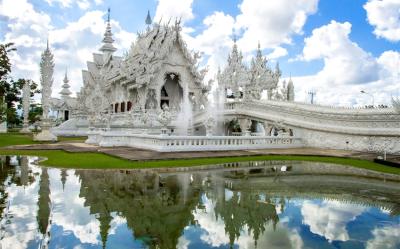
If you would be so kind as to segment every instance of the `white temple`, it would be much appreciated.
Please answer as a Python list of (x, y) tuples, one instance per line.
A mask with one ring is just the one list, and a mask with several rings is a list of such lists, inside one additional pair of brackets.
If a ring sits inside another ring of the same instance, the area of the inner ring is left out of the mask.
[(117, 49), (114, 45), (109, 17), (99, 54), (94, 52), (92, 61), (87, 62), (87, 69), (82, 71), (83, 85), (76, 98), (71, 97), (66, 73), (60, 99), (52, 99), (52, 109), (58, 111), (59, 117), (65, 122), (51, 130), (58, 135), (89, 135), (87, 142), (105, 146), (130, 146), (161, 151), (222, 150), (300, 147), (304, 146), (372, 151), (400, 152), (400, 115), (394, 108), (380, 109), (356, 109), (320, 106), (294, 102), (294, 85), (291, 79), (287, 82), (280, 80), (281, 74), (278, 63), (274, 70), (268, 66), (267, 59), (263, 56), (259, 45), (249, 68), (243, 63), (242, 57), (235, 40), (225, 68), (219, 71), (215, 80), (219, 83), (216, 92), (210, 93), (212, 81), (203, 83), (206, 70), (200, 70), (198, 65), (199, 53), (191, 53), (182, 38), (180, 22), (176, 21), (172, 24), (152, 23), (149, 13), (146, 19), (147, 29), (138, 36), (127, 55), (123, 57), (113, 55)]

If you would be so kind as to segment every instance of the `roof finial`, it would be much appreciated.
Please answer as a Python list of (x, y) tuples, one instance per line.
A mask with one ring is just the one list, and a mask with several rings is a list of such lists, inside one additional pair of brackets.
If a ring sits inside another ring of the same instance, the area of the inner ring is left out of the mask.
[(46, 49), (49, 50), (49, 37), (47, 37), (47, 45)]
[(152, 24), (152, 20), (150, 15), (150, 11), (148, 9), (147, 18), (146, 16), (145, 22), (147, 25), (151, 25)]
[(108, 8), (108, 15), (107, 19), (106, 30), (104, 34), (103, 42), (103, 46), (99, 49), (104, 53), (112, 53), (116, 51), (116, 49), (113, 45), (114, 39), (112, 38), (112, 34), (110, 20), (110, 8)]
[(235, 44), (237, 40), (236, 34), (233, 34), (233, 40)]

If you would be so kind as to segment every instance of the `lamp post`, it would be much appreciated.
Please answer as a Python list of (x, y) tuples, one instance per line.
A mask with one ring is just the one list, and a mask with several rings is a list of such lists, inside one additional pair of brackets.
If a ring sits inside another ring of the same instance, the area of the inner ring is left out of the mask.
[(375, 106), (374, 103), (375, 103), (374, 98), (375, 97), (371, 94), (363, 90), (359, 91), (364, 94), (366, 94), (372, 97), (372, 102), (373, 108)]

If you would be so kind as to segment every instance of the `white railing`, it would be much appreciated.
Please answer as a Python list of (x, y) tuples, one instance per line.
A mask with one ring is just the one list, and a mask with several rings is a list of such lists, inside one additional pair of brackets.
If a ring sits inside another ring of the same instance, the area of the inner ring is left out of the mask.
[(152, 150), (163, 152), (184, 151), (212, 151), (235, 150), (262, 149), (273, 148), (290, 148), (303, 146), (301, 139), (296, 137), (282, 137), (260, 136), (176, 136), (147, 135), (137, 134), (128, 134), (107, 132), (105, 133), (96, 135), (96, 140), (99, 141), (99, 145), (104, 147), (119, 146), (126, 146)]

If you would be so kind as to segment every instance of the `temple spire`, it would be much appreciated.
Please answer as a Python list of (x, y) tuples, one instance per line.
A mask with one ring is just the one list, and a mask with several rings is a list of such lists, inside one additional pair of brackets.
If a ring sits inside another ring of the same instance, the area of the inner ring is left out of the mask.
[(152, 20), (150, 14), (150, 12), (149, 9), (145, 20), (146, 25), (150, 26), (152, 24)]
[(106, 55), (110, 55), (117, 50), (113, 45), (114, 40), (112, 37), (113, 33), (112, 35), (110, 20), (110, 8), (108, 8), (108, 13), (106, 30), (104, 34), (103, 43), (102, 47), (99, 49)]
[(52, 91), (53, 78), (54, 66), (54, 57), (52, 53), (51, 52), (49, 45), (49, 41), (47, 39), (47, 45), (46, 50), (42, 53), (41, 57), (40, 68), (41, 77), (40, 79), (42, 87), (42, 99), (41, 99), (43, 111), (43, 118), (48, 118), (48, 114), (50, 107), (50, 99)]
[(68, 73), (66, 68), (64, 79), (63, 81), (62, 90), (60, 92), (61, 97), (64, 98), (68, 97), (72, 94), (70, 90), (69, 89), (70, 87), (67, 73)]
[(260, 41), (258, 41), (257, 51), (257, 55), (256, 55), (258, 59), (262, 59), (262, 53), (260, 43)]

